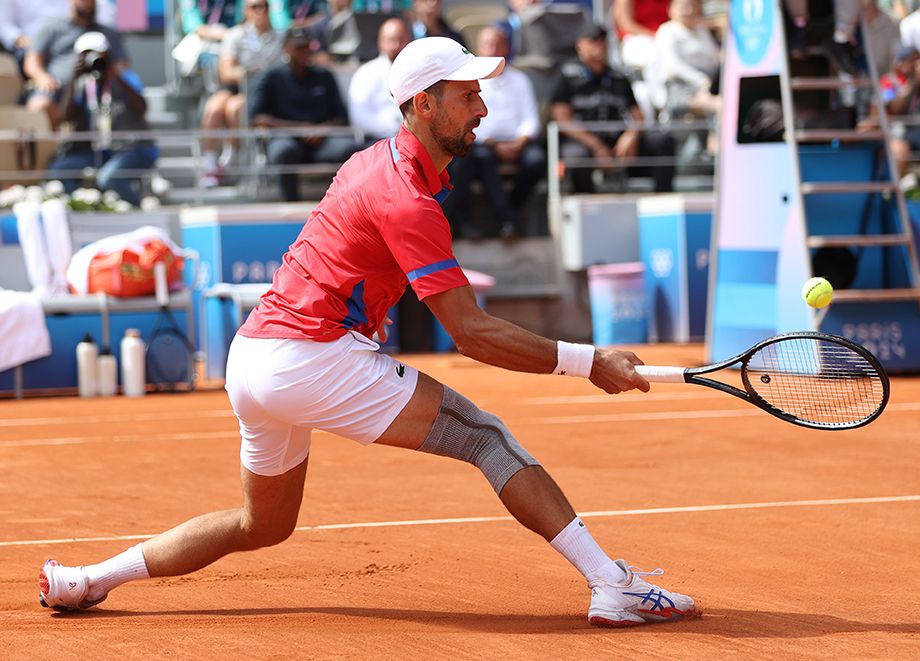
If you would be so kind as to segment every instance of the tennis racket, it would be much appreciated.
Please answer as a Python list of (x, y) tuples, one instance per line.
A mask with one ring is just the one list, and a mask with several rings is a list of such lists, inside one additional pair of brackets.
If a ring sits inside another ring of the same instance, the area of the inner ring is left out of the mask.
[[(833, 430), (851, 429), (868, 424), (883, 412), (889, 397), (889, 380), (878, 359), (863, 347), (842, 337), (816, 332), (794, 332), (773, 337), (759, 343), (743, 353), (720, 363), (696, 368), (638, 365), (635, 370), (650, 382), (679, 382), (707, 386), (738, 397), (785, 421), (809, 428)], [(727, 368), (739, 366), (743, 390), (723, 382), (702, 376)]]
[(196, 376), (193, 347), (176, 322), (169, 308), (169, 298), (165, 263), (159, 262), (154, 265), (156, 288), (156, 296), (160, 309), (152, 334), (147, 344), (146, 357), (147, 380), (159, 391), (193, 390), (196, 383)]

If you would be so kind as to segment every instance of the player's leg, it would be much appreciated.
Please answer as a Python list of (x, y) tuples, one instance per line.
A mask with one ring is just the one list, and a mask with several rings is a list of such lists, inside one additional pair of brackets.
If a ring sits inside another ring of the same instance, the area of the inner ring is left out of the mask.
[(613, 560), (601, 549), (556, 483), (535, 459), (524, 450), (499, 418), (480, 409), (468, 399), (424, 374), (419, 374), (416, 389), (410, 401), (376, 442), (456, 458), (476, 465), (484, 474), (509, 512), (526, 527), (542, 536), (584, 576), (593, 592), (588, 620), (597, 625), (619, 626), (680, 619), (697, 614), (693, 600), (684, 595), (667, 591), (646, 582), (622, 560)]

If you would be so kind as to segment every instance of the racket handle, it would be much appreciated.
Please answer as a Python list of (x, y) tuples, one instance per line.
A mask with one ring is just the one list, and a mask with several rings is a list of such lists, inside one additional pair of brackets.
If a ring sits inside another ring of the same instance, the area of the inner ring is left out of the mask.
[(167, 267), (165, 263), (161, 261), (154, 264), (155, 295), (157, 303), (160, 307), (168, 307), (169, 303), (169, 296), (167, 276)]
[(637, 365), (635, 368), (637, 373), (644, 377), (648, 382), (664, 382), (685, 383), (685, 368), (672, 366)]

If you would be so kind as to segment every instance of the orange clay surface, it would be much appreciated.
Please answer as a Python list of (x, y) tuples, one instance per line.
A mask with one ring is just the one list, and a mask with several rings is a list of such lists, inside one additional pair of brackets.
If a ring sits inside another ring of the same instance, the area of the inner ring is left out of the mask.
[[(0, 638), (2, 658), (71, 659), (143, 658), (206, 659), (598, 659), (918, 659), (920, 651), (920, 379), (893, 378), (890, 408), (877, 422), (857, 431), (820, 433), (786, 424), (730, 396), (690, 385), (654, 385), (652, 393), (605, 396), (585, 380), (510, 373), (444, 354), (405, 358), (497, 414), (555, 477), (607, 552), (644, 569), (666, 568), (660, 584), (694, 595), (706, 614), (699, 620), (618, 630), (590, 628), (585, 618), (589, 594), (579, 574), (541, 539), (511, 521), (481, 475), (470, 465), (393, 448), (363, 447), (325, 433), (315, 435), (298, 531), (280, 546), (225, 558), (195, 575), (127, 584), (90, 612), (61, 615), (38, 607), (36, 577), (43, 560), (54, 557), (67, 564), (89, 564), (197, 514), (240, 505), (236, 426), (220, 384), (209, 384), (194, 394), (84, 400), (67, 397), (0, 401)], [(701, 346), (637, 346), (636, 351), (650, 364), (701, 364)]]

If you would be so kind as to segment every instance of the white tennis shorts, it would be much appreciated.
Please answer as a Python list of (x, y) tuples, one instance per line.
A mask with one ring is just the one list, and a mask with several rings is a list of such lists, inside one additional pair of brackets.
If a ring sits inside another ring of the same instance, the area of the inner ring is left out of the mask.
[(231, 345), (227, 362), (225, 387), (239, 424), (241, 436), (240, 460), (246, 469), (263, 477), (280, 475), (300, 464), (309, 454), (312, 429), (324, 430), (368, 445), (382, 435), (410, 400), (418, 379), (418, 371), (376, 351), (380, 346), (357, 332), (351, 332), (329, 343), (295, 339), (257, 339), (236, 335)]

